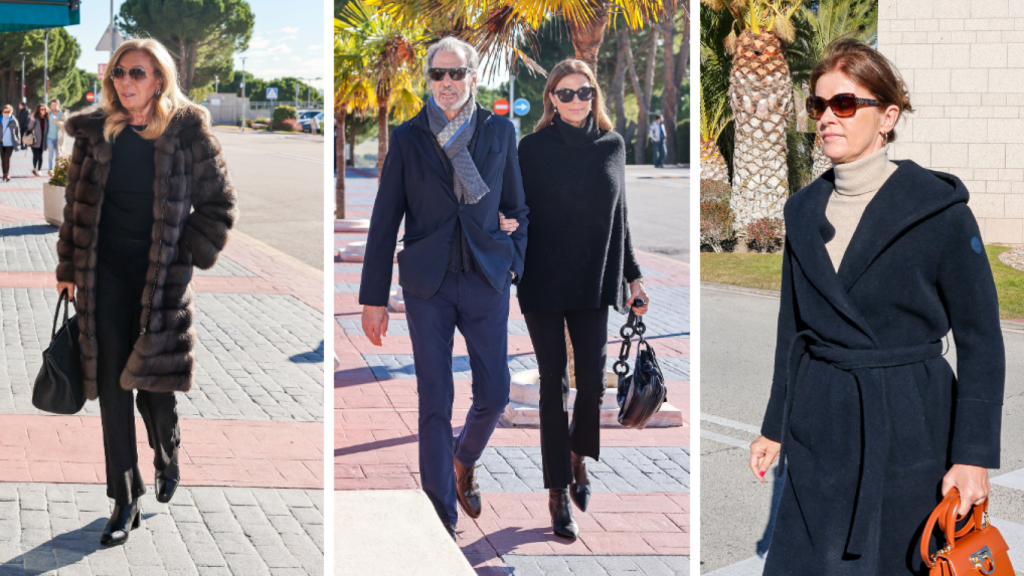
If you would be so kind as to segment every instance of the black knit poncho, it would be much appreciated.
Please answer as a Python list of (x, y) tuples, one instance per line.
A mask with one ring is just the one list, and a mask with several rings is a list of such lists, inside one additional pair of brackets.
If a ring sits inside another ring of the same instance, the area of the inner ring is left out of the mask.
[(591, 308), (609, 305), (622, 312), (629, 293), (627, 283), (642, 276), (631, 243), (627, 220), (625, 180), (625, 145), (620, 135), (613, 131), (599, 131), (591, 115), (582, 129), (568, 125), (556, 115), (552, 125), (522, 138), (518, 150), (526, 202), (531, 214), (524, 268), (517, 292), (522, 313)]

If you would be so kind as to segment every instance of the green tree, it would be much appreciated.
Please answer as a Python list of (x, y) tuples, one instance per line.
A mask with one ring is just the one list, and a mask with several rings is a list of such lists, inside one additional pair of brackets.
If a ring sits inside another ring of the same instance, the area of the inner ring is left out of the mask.
[[(44, 32), (39, 30), (24, 32), (12, 32), (0, 34), (0, 102), (16, 104), (20, 101), (22, 58), (18, 52), (26, 52), (25, 63), (26, 96), (30, 106), (43, 101), (45, 93), (44, 76)], [(64, 101), (69, 99), (76, 100), (80, 97), (80, 84), (75, 65), (82, 51), (78, 43), (63, 27), (51, 30), (47, 45), (49, 61), (50, 98), (56, 97)]]
[(72, 99), (62, 100), (62, 106), (72, 111), (81, 109), (95, 104), (98, 102), (88, 102), (85, 95), (93, 90), (94, 85), (98, 87), (97, 74), (80, 69), (76, 70), (82, 90), (80, 96), (76, 99)]
[(121, 7), (118, 24), (121, 29), (132, 36), (150, 36), (163, 43), (178, 63), (181, 86), (188, 93), (196, 79), (197, 68), (206, 63), (215, 64), (220, 67), (230, 64), (230, 58), (225, 62), (223, 55), (245, 51), (251, 38), (255, 17), (248, 3), (244, 0), (126, 0)]

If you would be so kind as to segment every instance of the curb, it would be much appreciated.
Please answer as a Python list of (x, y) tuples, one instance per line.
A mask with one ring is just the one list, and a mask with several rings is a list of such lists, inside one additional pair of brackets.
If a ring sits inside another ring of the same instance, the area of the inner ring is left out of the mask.
[(318, 280), (323, 281), (325, 277), (323, 271), (301, 261), (281, 251), (238, 230), (232, 230), (230, 235), (237, 236), (245, 242), (256, 247), (274, 257), (281, 260), (302, 272)]
[(705, 282), (700, 282), (700, 289), (707, 289), (728, 292), (734, 292), (776, 299), (780, 299), (780, 292), (776, 291), (752, 288)]

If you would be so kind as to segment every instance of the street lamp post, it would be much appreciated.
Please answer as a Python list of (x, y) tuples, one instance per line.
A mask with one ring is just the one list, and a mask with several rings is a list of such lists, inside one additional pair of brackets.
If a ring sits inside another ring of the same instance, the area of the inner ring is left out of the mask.
[(25, 59), (28, 52), (19, 52), (22, 58), (21, 75), (21, 103), (27, 105), (26, 91), (25, 80)]
[(245, 127), (245, 61), (248, 57), (240, 57), (242, 64), (242, 77), (240, 85), (241, 89), (242, 101), (242, 112), (241, 131), (245, 132), (244, 131)]

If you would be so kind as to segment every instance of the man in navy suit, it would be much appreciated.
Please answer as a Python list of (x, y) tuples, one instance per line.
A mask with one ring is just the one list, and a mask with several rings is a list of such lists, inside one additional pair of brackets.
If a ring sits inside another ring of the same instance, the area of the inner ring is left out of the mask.
[[(513, 123), (478, 106), (474, 99), (479, 58), (475, 48), (451, 36), (431, 46), (427, 54), (427, 74), (432, 94), (418, 115), (393, 130), (376, 197), (365, 251), (359, 301), (363, 305), (362, 326), (371, 343), (380, 346), (388, 324), (387, 310), (397, 232), (405, 217), (404, 249), (397, 256), (414, 356), (419, 404), (419, 460), (422, 485), (453, 540), (458, 516), (457, 501), (472, 518), (479, 517), (483, 501), (473, 471), (508, 401), (510, 380), (507, 358), (507, 328), (510, 288), (522, 272), (527, 239), (527, 219)], [(454, 394), (452, 352), (456, 326), (466, 339), (472, 374), (472, 404), (461, 433), (453, 439), (451, 422)]]

